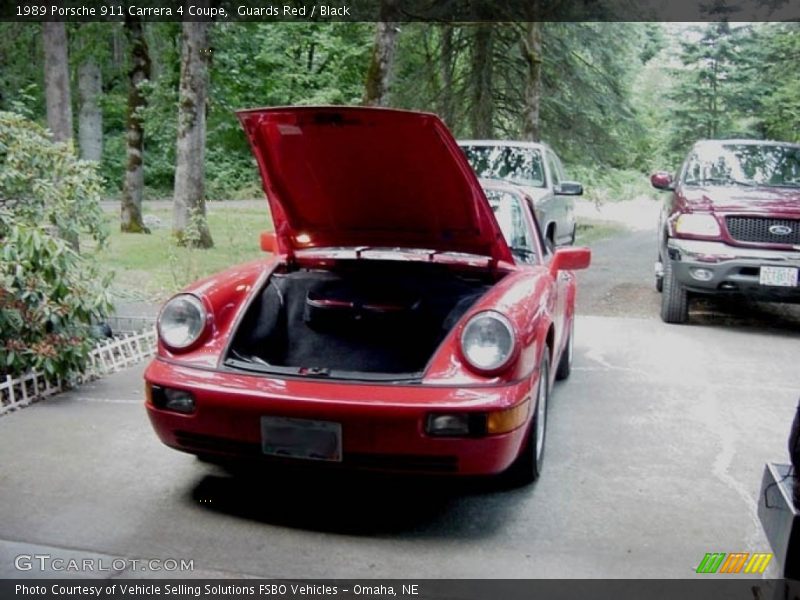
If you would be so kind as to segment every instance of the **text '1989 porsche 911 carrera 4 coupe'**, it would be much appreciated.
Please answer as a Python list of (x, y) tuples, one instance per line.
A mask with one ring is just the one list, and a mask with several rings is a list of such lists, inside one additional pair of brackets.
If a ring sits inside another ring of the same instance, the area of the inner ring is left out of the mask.
[(570, 247), (551, 250), (542, 243), (531, 200), (521, 189), (502, 182), (479, 181), (448, 129), (436, 115), (385, 109), (343, 107), (251, 109), (238, 114), (257, 160), (273, 218), (274, 233), (262, 234), (261, 247), (274, 253), (271, 257), (235, 267), (191, 285), (166, 303), (158, 318), (158, 354), (146, 370), (147, 410), (156, 433), (167, 446), (212, 459), (257, 459), (284, 465), (307, 465), (427, 474), (489, 475), (506, 472), (520, 482), (536, 480), (542, 467), (548, 398), (554, 380), (568, 377), (572, 360), (576, 282), (572, 271), (589, 266), (589, 249)]

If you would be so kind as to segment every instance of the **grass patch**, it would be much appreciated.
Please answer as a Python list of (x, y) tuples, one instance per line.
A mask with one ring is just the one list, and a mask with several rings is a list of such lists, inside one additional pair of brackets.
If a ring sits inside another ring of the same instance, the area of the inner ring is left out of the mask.
[(119, 222), (116, 214), (108, 216), (110, 234), (108, 246), (95, 254), (98, 260), (106, 269), (116, 272), (112, 292), (116, 299), (160, 302), (195, 280), (235, 265), (264, 255), (259, 246), (259, 232), (273, 228), (265, 201), (262, 208), (227, 207), (223, 204), (209, 206), (208, 221), (215, 245), (212, 249), (204, 250), (177, 247), (171, 234), (172, 205), (155, 206), (145, 203), (144, 214), (157, 216), (162, 224), (150, 234), (125, 234), (119, 231)]
[(582, 219), (577, 223), (575, 246), (589, 246), (597, 241), (613, 237), (627, 230), (622, 224), (606, 221)]
[[(264, 256), (259, 246), (259, 232), (273, 229), (266, 203), (261, 207), (230, 206), (223, 203), (211, 203), (208, 209), (208, 220), (215, 246), (211, 249), (203, 250), (178, 247), (173, 240), (171, 230), (172, 208), (169, 202), (145, 203), (143, 214), (156, 216), (161, 222), (161, 226), (148, 235), (140, 234), (125, 234), (120, 232), (117, 213), (107, 215), (110, 233), (107, 247), (95, 253), (101, 267), (116, 273), (111, 292), (116, 300), (160, 303), (187, 285), (198, 279), (226, 269), (234, 265)], [(587, 245), (617, 235), (626, 230), (623, 225), (607, 221), (580, 219), (576, 235), (576, 245)], [(93, 251), (89, 239), (81, 241), (84, 252)]]

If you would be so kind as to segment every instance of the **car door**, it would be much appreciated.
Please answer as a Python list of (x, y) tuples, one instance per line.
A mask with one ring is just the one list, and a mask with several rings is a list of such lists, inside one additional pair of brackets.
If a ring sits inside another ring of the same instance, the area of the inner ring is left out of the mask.
[(550, 179), (549, 183), (553, 194), (553, 200), (552, 213), (555, 224), (555, 232), (554, 241), (556, 245), (567, 244), (572, 242), (574, 238), (574, 203), (571, 197), (568, 196), (556, 195), (556, 191), (561, 182), (565, 180), (563, 169), (560, 159), (556, 156), (554, 152), (548, 148), (546, 152), (546, 158), (547, 168), (550, 175)]
[[(567, 271), (561, 271), (556, 275), (553, 288), (554, 294), (553, 302), (550, 308), (552, 312), (555, 329), (554, 350), (556, 353), (563, 343), (566, 329), (566, 314), (567, 298), (571, 279), (573, 275)], [(548, 264), (552, 259), (555, 249), (543, 240), (542, 235), (535, 235), (542, 229), (537, 222), (533, 199), (526, 195), (523, 202), (526, 218), (535, 249), (541, 258), (542, 264)], [(556, 357), (551, 357), (555, 361)]]

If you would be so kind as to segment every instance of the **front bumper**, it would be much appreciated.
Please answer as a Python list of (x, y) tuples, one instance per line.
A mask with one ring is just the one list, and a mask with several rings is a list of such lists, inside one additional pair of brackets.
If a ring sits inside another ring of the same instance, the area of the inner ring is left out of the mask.
[[(356, 382), (324, 382), (299, 379), (277, 379), (256, 375), (189, 368), (155, 359), (144, 374), (149, 384), (191, 391), (196, 398), (196, 411), (188, 415), (160, 409), (148, 402), (146, 406), (151, 423), (162, 442), (173, 448), (195, 454), (223, 458), (258, 459), (289, 465), (363, 469), (428, 474), (486, 475), (500, 473), (510, 466), (525, 445), (534, 403), (529, 402), (529, 415), (524, 425), (507, 433), (480, 437), (433, 437), (425, 433), (425, 420), (430, 412), (488, 411), (508, 408), (523, 402), (536, 387), (536, 381), (529, 380), (503, 386), (474, 388), (413, 385), (375, 385)], [(267, 457), (262, 453), (260, 424), (262, 415), (338, 422), (342, 427), (342, 462), (336, 463)]]
[[(787, 302), (800, 302), (800, 286), (786, 287), (760, 285), (760, 271), (762, 266), (789, 267), (800, 268), (800, 251), (782, 251), (735, 247), (721, 242), (688, 240), (670, 238), (667, 245), (668, 260), (672, 260), (672, 268), (678, 282), (689, 291), (697, 293), (712, 294), (741, 294), (764, 300)], [(696, 269), (703, 269), (712, 274), (708, 280), (702, 280), (693, 275)]]

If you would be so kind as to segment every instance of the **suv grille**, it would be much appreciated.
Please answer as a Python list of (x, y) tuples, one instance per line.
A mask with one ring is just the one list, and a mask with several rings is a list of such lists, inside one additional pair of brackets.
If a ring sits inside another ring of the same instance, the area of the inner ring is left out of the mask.
[[(793, 245), (800, 244), (800, 220), (757, 217), (736, 217), (730, 216), (726, 218), (727, 228), (732, 238), (738, 241), (746, 242), (788, 244)], [(782, 235), (770, 232), (770, 227), (780, 226), (792, 229), (790, 234)]]

